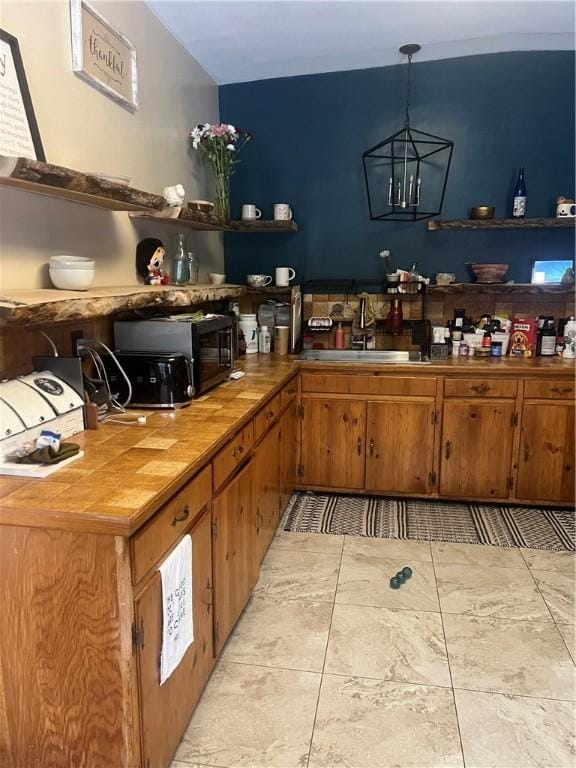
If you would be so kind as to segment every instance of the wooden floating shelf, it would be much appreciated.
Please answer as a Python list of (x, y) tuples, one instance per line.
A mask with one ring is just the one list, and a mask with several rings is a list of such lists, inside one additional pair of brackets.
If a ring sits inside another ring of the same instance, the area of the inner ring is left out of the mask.
[(32, 193), (113, 211), (153, 211), (165, 207), (166, 202), (162, 196), (146, 192), (96, 176), (79, 172), (63, 167), (24, 158), (12, 158), (0, 155), (0, 185)]
[(497, 283), (454, 283), (447, 285), (430, 285), (427, 289), (427, 294), (456, 294), (461, 293), (470, 294), (474, 293), (479, 294), (515, 294), (540, 295), (544, 294), (563, 295), (568, 295), (573, 294), (575, 289), (574, 285), (550, 284)]
[(267, 232), (296, 232), (298, 228), (297, 224), (292, 221), (283, 222), (269, 221), (257, 221), (253, 222), (233, 221), (223, 223), (213, 216), (199, 214), (198, 219), (187, 216), (173, 218), (147, 213), (132, 213), (131, 218), (136, 221), (145, 220), (181, 229), (188, 229), (199, 231), (244, 232), (258, 233)]
[(142, 309), (148, 307), (185, 307), (210, 301), (218, 301), (239, 297), (245, 293), (245, 287), (237, 285), (203, 285), (198, 284), (186, 286), (147, 286), (143, 285), (116, 287), (97, 288), (86, 291), (70, 291), (54, 289), (44, 289), (30, 290), (22, 289), (6, 291), (0, 298), (0, 327), (17, 324), (35, 325), (110, 315), (121, 311)]
[(449, 230), (472, 230), (503, 229), (525, 229), (548, 228), (574, 228), (576, 219), (568, 217), (559, 217), (555, 218), (526, 218), (522, 219), (518, 218), (500, 219), (477, 219), (447, 220), (443, 221), (439, 220), (429, 220), (427, 225), (428, 231)]

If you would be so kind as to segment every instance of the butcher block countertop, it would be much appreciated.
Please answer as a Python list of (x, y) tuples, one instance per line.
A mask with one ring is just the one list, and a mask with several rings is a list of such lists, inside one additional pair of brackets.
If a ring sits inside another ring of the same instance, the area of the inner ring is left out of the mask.
[(103, 424), (98, 430), (85, 432), (72, 439), (84, 449), (85, 456), (43, 480), (0, 476), (0, 524), (63, 529), (73, 531), (130, 536), (214, 456), (217, 451), (300, 369), (412, 376), (457, 375), (483, 377), (502, 376), (524, 378), (574, 377), (574, 363), (557, 358), (529, 360), (505, 359), (458, 359), (424, 365), (352, 363), (300, 362), (296, 358), (256, 355), (241, 359), (238, 366), (246, 371), (245, 377), (221, 385), (180, 411), (149, 411), (146, 425)]

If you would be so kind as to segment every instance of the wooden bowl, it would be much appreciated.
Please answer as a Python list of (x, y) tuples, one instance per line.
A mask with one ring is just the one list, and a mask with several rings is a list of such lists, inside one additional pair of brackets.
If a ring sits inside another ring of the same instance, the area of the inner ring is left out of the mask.
[(188, 202), (188, 208), (191, 210), (208, 214), (212, 211), (214, 207), (214, 203), (209, 201), (201, 200), (193, 200)]
[(484, 264), (478, 263), (471, 263), (470, 267), (478, 282), (485, 283), (498, 283), (502, 282), (504, 276), (509, 268), (509, 264), (498, 264), (488, 263)]

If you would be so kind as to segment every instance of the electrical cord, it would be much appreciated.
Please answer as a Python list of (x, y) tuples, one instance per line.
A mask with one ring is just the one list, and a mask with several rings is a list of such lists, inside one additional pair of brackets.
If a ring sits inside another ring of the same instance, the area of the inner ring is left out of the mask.
[(57, 349), (56, 345), (52, 339), (44, 331), (40, 330), (39, 332), (49, 343), (53, 351), (54, 357), (59, 357), (58, 349)]
[[(85, 340), (77, 346), (79, 350), (85, 350), (90, 356), (94, 363), (99, 374), (105, 382), (109, 393), (111, 401), (117, 408), (123, 412), (130, 401), (132, 397), (132, 386), (130, 381), (123, 368), (110, 348), (105, 344), (98, 340)], [(98, 352), (94, 349), (94, 345), (98, 345), (104, 348), (114, 362), (125, 381), (128, 389), (128, 395), (126, 399), (123, 403), (119, 403), (111, 392), (109, 381), (101, 358)]]

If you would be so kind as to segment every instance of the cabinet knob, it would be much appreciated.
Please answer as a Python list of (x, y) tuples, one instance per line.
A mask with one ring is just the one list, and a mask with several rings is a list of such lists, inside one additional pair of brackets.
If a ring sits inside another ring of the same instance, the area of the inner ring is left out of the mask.
[(445, 459), (449, 459), (452, 453), (452, 445), (451, 441), (447, 440), (445, 446)]
[(180, 515), (175, 515), (172, 521), (171, 525), (174, 526), (178, 523), (185, 521), (189, 517), (190, 511), (189, 506), (185, 505), (184, 509)]
[(472, 385), (471, 387), (472, 391), (479, 393), (484, 393), (490, 391), (490, 386), (484, 383), (483, 384), (477, 385)]
[(369, 448), (370, 456), (372, 457), (374, 454), (375, 442), (373, 438), (371, 438), (369, 444)]
[(551, 386), (550, 391), (555, 393), (562, 394), (570, 393), (572, 391), (572, 387), (552, 387)]
[(530, 451), (529, 447), (526, 443), (524, 446), (523, 459), (525, 463), (528, 462), (530, 455)]
[(359, 457), (362, 453), (362, 437), (358, 437), (357, 442), (357, 453)]
[(237, 446), (233, 451), (233, 458), (236, 458), (242, 454), (244, 450), (243, 446)]

